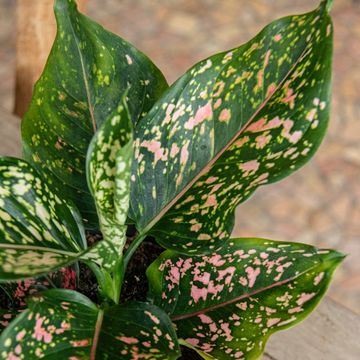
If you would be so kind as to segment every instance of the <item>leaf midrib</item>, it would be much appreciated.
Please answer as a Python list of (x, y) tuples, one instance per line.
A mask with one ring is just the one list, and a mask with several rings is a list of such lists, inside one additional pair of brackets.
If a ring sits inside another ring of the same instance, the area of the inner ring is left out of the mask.
[(29, 245), (25, 245), (7, 244), (0, 244), (0, 249), (6, 249), (23, 250), (27, 250), (32, 251), (30, 250), (45, 252), (51, 252), (56, 254), (69, 256), (73, 257), (77, 257), (79, 254), (71, 252), (58, 249), (49, 248), (45, 247)]
[(98, 342), (101, 330), (104, 317), (104, 310), (100, 309), (99, 310), (95, 327), (93, 339), (90, 354), (90, 360), (96, 360), (96, 355)]
[[(91, 97), (89, 84), (86, 75), (85, 66), (83, 57), (79, 44), (71, 19), (70, 19), (69, 23), (70, 25), (71, 31), (73, 34), (74, 39), (79, 56), (81, 67), (85, 88), (89, 110), (90, 115), (94, 133), (96, 132), (97, 128), (96, 120), (95, 118), (93, 105), (91, 101)], [(80, 17), (81, 13), (78, 13), (79, 17)]]

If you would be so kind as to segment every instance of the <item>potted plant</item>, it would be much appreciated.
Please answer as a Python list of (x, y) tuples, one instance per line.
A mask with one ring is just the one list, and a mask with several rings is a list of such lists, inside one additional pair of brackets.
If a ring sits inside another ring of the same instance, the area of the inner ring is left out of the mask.
[[(303, 244), (255, 238), (231, 238), (235, 209), (260, 186), (278, 181), (301, 167), (315, 153), (325, 133), (329, 116), (332, 48), (331, 1), (322, 1), (318, 8), (307, 14), (286, 17), (269, 24), (254, 38), (242, 46), (210, 57), (195, 65), (170, 87), (159, 70), (147, 57), (125, 41), (78, 12), (74, 0), (55, 0), (57, 35), (44, 71), (35, 88), (31, 104), (22, 121), (22, 136), (24, 160), (6, 157), (0, 159), (0, 279), (7, 294), (17, 294), (19, 301), (15, 304), (8, 299), (8, 308), (1, 310), (0, 358), (5, 359), (178, 359), (184, 350), (186, 359), (196, 356), (206, 359), (254, 359), (260, 356), (270, 335), (299, 322), (311, 312), (325, 293), (334, 270), (344, 257), (340, 253)], [(147, 266), (148, 292), (135, 273)]]

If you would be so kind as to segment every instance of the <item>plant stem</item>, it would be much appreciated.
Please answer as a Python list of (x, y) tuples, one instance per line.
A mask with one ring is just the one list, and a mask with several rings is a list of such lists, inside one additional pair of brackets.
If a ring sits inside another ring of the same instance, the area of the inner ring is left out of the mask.
[(120, 258), (115, 266), (115, 268), (111, 274), (101, 268), (96, 264), (89, 261), (84, 261), (85, 264), (92, 270), (96, 277), (102, 293), (102, 295), (111, 300), (116, 304), (118, 304), (120, 299), (121, 287), (125, 272), (128, 264), (131, 258), (136, 250), (145, 238), (146, 234), (140, 233), (134, 240), (130, 245), (128, 249), (122, 258)]
[(120, 300), (121, 290), (124, 277), (125, 270), (124, 266), (123, 257), (121, 256), (116, 263), (112, 278), (113, 297), (116, 304), (119, 304)]
[(101, 268), (96, 264), (91, 262), (92, 261), (86, 261), (85, 264), (92, 270), (96, 277), (102, 296), (113, 301), (114, 303), (118, 304), (120, 298), (116, 298), (115, 295), (111, 275), (105, 270)]
[(124, 255), (123, 261), (124, 267), (123, 267), (125, 272), (126, 270), (127, 266), (131, 258), (136, 250), (140, 245), (145, 238), (146, 236), (146, 234), (140, 233), (133, 241), (129, 246), (129, 247)]

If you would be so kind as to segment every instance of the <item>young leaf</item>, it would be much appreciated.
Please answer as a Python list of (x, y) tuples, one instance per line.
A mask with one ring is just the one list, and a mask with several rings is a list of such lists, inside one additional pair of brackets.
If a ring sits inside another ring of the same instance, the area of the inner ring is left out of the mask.
[(94, 203), (87, 186), (85, 171), (85, 159), (88, 146), (95, 132), (115, 109), (126, 90), (130, 86), (128, 93), (128, 105), (131, 115), (131, 119), (134, 124), (147, 113), (155, 101), (167, 87), (166, 81), (161, 73), (147, 57), (121, 38), (105, 30), (99, 25), (78, 12), (74, 0), (55, 0), (55, 11), (58, 31), (52, 50), (43, 73), (35, 88), (31, 105), (23, 120), (22, 127), (22, 135), (25, 158), (30, 161), (43, 173), (48, 172), (48, 176), (58, 188), (59, 192), (72, 200), (79, 209), (88, 228), (98, 227)]
[(130, 117), (126, 108), (126, 104), (122, 102), (113, 114), (103, 124), (94, 137), (89, 147), (87, 158), (87, 176), (90, 190), (95, 200), (101, 230), (105, 241), (112, 243), (116, 250), (121, 256), (126, 239), (126, 223), (129, 205), (130, 189), (131, 162), (132, 158), (132, 126)]
[(179, 355), (179, 348), (175, 332), (167, 315), (160, 309), (154, 305), (138, 302), (101, 309), (80, 293), (67, 290), (50, 290), (29, 299), (29, 308), (14, 320), (0, 336), (0, 354), (3, 359), (14, 359), (25, 354), (25, 358), (62, 359), (122, 359), (176, 359)]
[(231, 51), (215, 55), (197, 64), (175, 83), (157, 103), (135, 130), (135, 159), (133, 163), (133, 179), (130, 217), (135, 221), (139, 230), (144, 233), (149, 232), (164, 247), (186, 253), (205, 253), (221, 246), (230, 235), (234, 224), (234, 212), (237, 205), (249, 197), (259, 185), (275, 182), (299, 168), (312, 156), (322, 140), (329, 116), (332, 46), (332, 24), (324, 1), (319, 8), (307, 14), (287, 17), (276, 21), (266, 27), (251, 41)]
[(22, 160), (4, 157), (0, 159), (0, 281), (22, 279), (40, 275), (64, 266), (78, 259), (79, 255), (86, 251), (86, 241), (80, 215), (76, 209), (69, 203), (50, 190), (46, 183), (40, 178), (32, 166)]
[(311, 312), (324, 294), (330, 281), (333, 271), (343, 258), (342, 254), (328, 250), (320, 250), (305, 244), (278, 242), (261, 239), (232, 239), (218, 252), (207, 256), (189, 257), (169, 250), (163, 253), (149, 268), (147, 272), (150, 283), (149, 296), (155, 304), (164, 309), (176, 324), (178, 336), (182, 338), (191, 346), (204, 353), (217, 359), (255, 359), (261, 354), (268, 338), (272, 333), (298, 323)]

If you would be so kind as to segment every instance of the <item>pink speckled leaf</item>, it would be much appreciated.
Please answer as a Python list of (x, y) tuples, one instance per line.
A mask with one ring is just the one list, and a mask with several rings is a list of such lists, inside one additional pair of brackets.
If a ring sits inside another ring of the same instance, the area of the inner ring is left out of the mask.
[(0, 355), (2, 359), (64, 359), (87, 359), (91, 360), (100, 359), (126, 360), (139, 359), (161, 359), (166, 360), (176, 359), (179, 355), (179, 348), (175, 332), (168, 316), (160, 309), (154, 305), (138, 302), (110, 307), (104, 309), (97, 306), (82, 294), (68, 290), (50, 290), (31, 298), (28, 302), (30, 307), (16, 318), (3, 332), (0, 337)]
[(203, 256), (191, 257), (167, 250), (150, 266), (147, 272), (150, 284), (149, 298), (168, 313), (176, 324), (178, 335), (197, 350), (218, 359), (253, 359), (258, 357), (262, 352), (269, 336), (274, 332), (295, 324), (305, 318), (314, 308), (326, 291), (333, 272), (343, 258), (342, 254), (329, 250), (320, 250), (311, 246), (297, 243), (278, 242), (262, 239), (241, 238), (232, 240), (216, 253)]
[(230, 235), (234, 224), (234, 212), (237, 206), (251, 195), (258, 186), (274, 182), (287, 176), (308, 161), (320, 144), (326, 129), (329, 115), (332, 50), (332, 26), (325, 1), (314, 11), (303, 15), (287, 17), (276, 21), (266, 27), (251, 41), (233, 50), (215, 55), (195, 65), (170, 88), (138, 126), (135, 132), (135, 159), (133, 163), (131, 217), (141, 232), (150, 232), (164, 247), (182, 252), (204, 254), (221, 246)]

